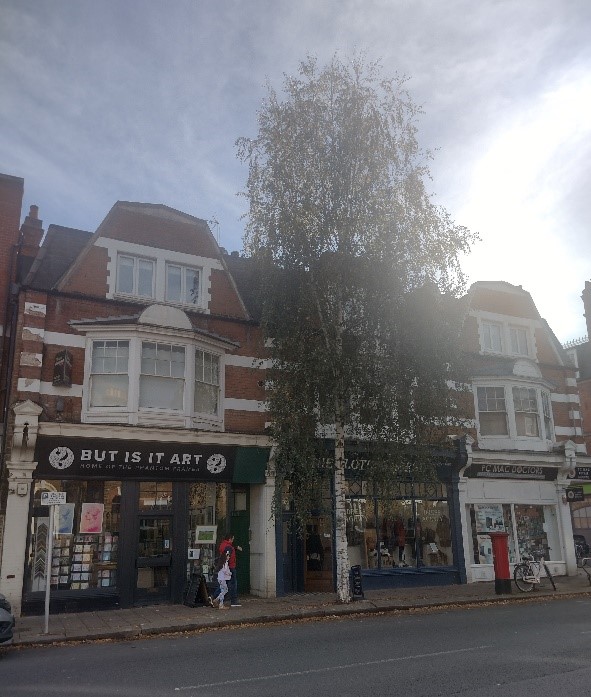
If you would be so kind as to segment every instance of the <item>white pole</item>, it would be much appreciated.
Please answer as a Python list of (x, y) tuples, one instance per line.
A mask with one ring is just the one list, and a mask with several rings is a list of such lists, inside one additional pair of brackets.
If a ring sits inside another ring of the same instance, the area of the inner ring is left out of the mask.
[(49, 614), (50, 596), (51, 574), (52, 565), (53, 545), (54, 525), (55, 505), (50, 505), (49, 527), (47, 545), (45, 577), (46, 582), (45, 595), (45, 628), (44, 633), (49, 634)]

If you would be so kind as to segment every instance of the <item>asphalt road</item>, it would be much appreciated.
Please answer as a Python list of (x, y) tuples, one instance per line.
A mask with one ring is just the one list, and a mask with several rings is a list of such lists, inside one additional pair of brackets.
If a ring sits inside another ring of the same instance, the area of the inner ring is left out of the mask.
[(362, 696), (401, 695), (408, 697), (429, 697), (455, 695), (466, 697), (525, 697), (580, 697), (591, 695), (591, 599), (574, 599), (562, 601), (516, 604), (401, 615), (394, 614), (268, 626), (256, 626), (129, 642), (57, 646), (11, 650), (0, 658), (0, 696), (5, 697), (30, 697), (45, 696), (84, 697), (126, 695), (130, 697), (245, 697)]

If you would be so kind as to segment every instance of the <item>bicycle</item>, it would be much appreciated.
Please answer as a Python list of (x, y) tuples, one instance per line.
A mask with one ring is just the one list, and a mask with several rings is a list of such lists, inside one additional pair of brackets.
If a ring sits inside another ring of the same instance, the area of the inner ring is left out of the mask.
[(556, 590), (555, 582), (543, 556), (536, 560), (533, 555), (523, 554), (521, 563), (517, 564), (514, 569), (514, 582), (518, 589), (523, 592), (530, 592), (541, 583), (541, 572), (543, 568), (554, 590)]

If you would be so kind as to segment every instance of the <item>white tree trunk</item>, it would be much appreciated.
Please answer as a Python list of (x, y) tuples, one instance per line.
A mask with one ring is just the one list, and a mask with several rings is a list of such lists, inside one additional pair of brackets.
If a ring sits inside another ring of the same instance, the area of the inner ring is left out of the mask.
[(335, 544), (336, 566), (336, 589), (338, 601), (346, 604), (351, 601), (351, 593), (349, 579), (349, 563), (346, 533), (346, 515), (345, 496), (346, 492), (345, 477), (345, 436), (343, 420), (336, 420), (335, 425), (335, 457), (334, 480), (335, 514)]

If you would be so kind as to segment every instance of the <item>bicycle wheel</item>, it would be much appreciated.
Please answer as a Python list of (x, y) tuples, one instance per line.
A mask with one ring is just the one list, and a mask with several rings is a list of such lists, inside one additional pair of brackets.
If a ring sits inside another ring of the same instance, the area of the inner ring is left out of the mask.
[(519, 564), (515, 566), (514, 573), (514, 580), (517, 587), (520, 591), (524, 592), (528, 592), (533, 590), (535, 584), (526, 578), (531, 575), (531, 572), (526, 564)]
[(544, 563), (543, 566), (547, 576), (555, 592), (557, 590), (555, 582), (551, 573), (546, 563)]

